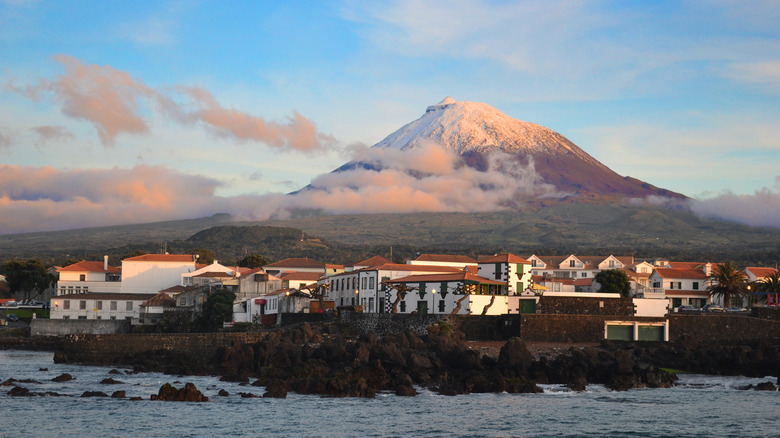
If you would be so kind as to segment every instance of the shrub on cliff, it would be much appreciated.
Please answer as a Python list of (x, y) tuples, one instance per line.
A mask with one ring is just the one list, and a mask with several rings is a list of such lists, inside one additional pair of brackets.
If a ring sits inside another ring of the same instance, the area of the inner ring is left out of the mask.
[(220, 328), (222, 328), (223, 322), (229, 322), (232, 318), (233, 302), (235, 299), (235, 294), (227, 289), (221, 288), (216, 291), (211, 293), (203, 305), (203, 310), (199, 320), (199, 325), (203, 331), (215, 331)]

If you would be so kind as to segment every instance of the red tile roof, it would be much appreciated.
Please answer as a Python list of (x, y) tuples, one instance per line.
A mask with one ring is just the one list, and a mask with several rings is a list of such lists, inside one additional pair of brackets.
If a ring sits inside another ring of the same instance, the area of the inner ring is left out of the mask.
[(531, 262), (521, 257), (511, 254), (508, 253), (504, 254), (498, 254), (478, 261), (480, 264), (485, 263), (512, 263), (531, 264)]
[(746, 270), (750, 270), (751, 273), (760, 279), (761, 278), (765, 278), (779, 271), (775, 268), (755, 267), (747, 267)]
[(687, 279), (706, 279), (707, 275), (701, 270), (697, 269), (684, 269), (662, 268), (656, 268), (655, 271), (662, 278)]
[(325, 264), (308, 258), (288, 258), (265, 266), (266, 269), (271, 268), (325, 268)]
[(322, 277), (322, 273), (316, 272), (284, 272), (286, 273), (281, 273), (278, 277), (283, 280), (290, 280), (317, 281)]
[(456, 255), (434, 254), (422, 254), (414, 260), (417, 261), (438, 262), (457, 263), (463, 263), (471, 265), (478, 263), (476, 260), (468, 256), (464, 255)]
[(164, 292), (160, 291), (157, 295), (155, 295), (140, 305), (146, 307), (175, 307), (176, 303), (176, 300), (169, 296)]
[(104, 267), (104, 263), (99, 261), (81, 261), (65, 267), (59, 269), (58, 272), (96, 272), (121, 273), (120, 269), (109, 265), (107, 271)]
[(507, 283), (487, 279), (478, 275), (463, 271), (455, 273), (441, 274), (427, 274), (413, 275), (388, 281), (386, 283), (409, 283), (432, 282), (455, 282), (462, 281), (474, 283), (493, 285), (504, 285)]
[(697, 262), (671, 262), (671, 261), (667, 264), (673, 269), (698, 269), (702, 267), (705, 263)]
[(463, 272), (461, 269), (453, 267), (444, 266), (422, 265), (396, 264), (391, 263), (390, 263), (374, 267), (361, 269), (353, 272), (359, 272), (376, 270), (395, 271), (408, 271), (431, 272), (441, 272), (445, 273), (454, 272)]
[(145, 301), (155, 296), (157, 294), (146, 294), (124, 293), (82, 293), (80, 294), (72, 294), (56, 296), (51, 298), (50, 301), (55, 301), (64, 299), (97, 300), (105, 300), (128, 301)]
[(194, 256), (192, 255), (184, 254), (180, 255), (176, 254), (147, 254), (128, 258), (122, 260), (123, 262), (128, 261), (156, 262), (194, 262)]
[(368, 259), (353, 263), (348, 266), (360, 266), (369, 267), (380, 266), (388, 263), (392, 263), (392, 261), (382, 256), (377, 255)]
[(234, 276), (230, 274), (223, 272), (206, 272), (194, 276), (194, 277), (199, 278), (203, 277), (220, 278), (231, 278)]

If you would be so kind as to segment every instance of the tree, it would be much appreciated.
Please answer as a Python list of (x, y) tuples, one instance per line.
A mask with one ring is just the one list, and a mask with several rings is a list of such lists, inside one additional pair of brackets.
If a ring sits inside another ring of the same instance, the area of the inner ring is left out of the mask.
[(625, 272), (619, 269), (601, 270), (594, 278), (594, 282), (597, 282), (600, 286), (599, 292), (610, 293), (618, 293), (625, 298), (630, 296), (631, 288), (630, 280)]
[(198, 263), (207, 264), (212, 264), (216, 258), (216, 254), (212, 251), (208, 249), (204, 248), (196, 248), (190, 250), (189, 253), (198, 255), (198, 260), (197, 258)]
[(773, 273), (768, 275), (763, 279), (757, 282), (756, 286), (759, 292), (763, 292), (769, 295), (773, 295), (777, 296), (780, 292), (780, 271), (776, 271)]
[(749, 293), (747, 277), (744, 271), (740, 270), (734, 262), (728, 261), (720, 265), (715, 265), (712, 273), (709, 277), (709, 284), (706, 290), (711, 298), (723, 298), (724, 307), (729, 307), (732, 300), (739, 300), (740, 306), (743, 298), (749, 298)]
[(221, 288), (212, 292), (204, 303), (202, 313), (200, 318), (201, 326), (204, 331), (215, 331), (222, 327), (223, 322), (231, 321), (233, 310), (233, 303), (235, 299), (235, 294), (227, 289)]
[(238, 266), (243, 267), (247, 267), (251, 269), (264, 266), (268, 264), (268, 262), (262, 255), (256, 254), (250, 254), (243, 258), (238, 262)]
[(39, 296), (46, 289), (53, 286), (56, 281), (55, 276), (48, 273), (40, 259), (29, 259), (27, 260), (12, 260), (6, 263), (3, 267), (3, 271), (9, 288), (11, 293), (24, 293), (24, 299), (30, 299)]

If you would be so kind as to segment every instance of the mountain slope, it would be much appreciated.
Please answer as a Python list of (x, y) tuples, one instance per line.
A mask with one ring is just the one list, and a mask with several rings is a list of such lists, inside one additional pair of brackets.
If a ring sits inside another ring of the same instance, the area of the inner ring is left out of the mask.
[[(554, 185), (557, 189), (559, 198), (575, 198), (582, 201), (612, 201), (628, 198), (641, 198), (655, 196), (678, 199), (686, 199), (684, 195), (660, 188), (630, 177), (622, 177), (598, 161), (562, 135), (543, 126), (514, 119), (486, 104), (475, 102), (458, 102), (448, 97), (438, 104), (430, 106), (421, 117), (397, 130), (372, 147), (407, 151), (417, 149), (431, 142), (461, 157), (464, 164), (482, 171), (488, 171), (489, 155), (498, 151), (509, 154), (501, 160), (509, 159), (516, 166), (526, 166), (532, 163), (536, 173), (542, 177), (545, 183)], [(379, 170), (375, 163), (349, 162), (335, 171), (344, 171), (360, 167), (373, 170)]]

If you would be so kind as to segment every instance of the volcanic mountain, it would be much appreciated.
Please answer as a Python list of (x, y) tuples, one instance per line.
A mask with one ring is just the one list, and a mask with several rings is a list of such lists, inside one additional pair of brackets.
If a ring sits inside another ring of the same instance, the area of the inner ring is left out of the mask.
[[(448, 96), (438, 104), (430, 106), (420, 118), (400, 128), (372, 147), (410, 151), (432, 143), (460, 156), (463, 164), (481, 171), (490, 171), (488, 157), (492, 152), (501, 151), (505, 153), (504, 161), (509, 160), (512, 166), (532, 166), (544, 183), (555, 186), (557, 198), (581, 201), (615, 201), (627, 198), (645, 198), (649, 196), (684, 199), (684, 195), (660, 188), (630, 177), (622, 177), (598, 161), (562, 135), (543, 126), (514, 119), (487, 104), (475, 102), (458, 102)], [(375, 163), (352, 161), (338, 168), (335, 172), (347, 171), (358, 168), (381, 170)]]

